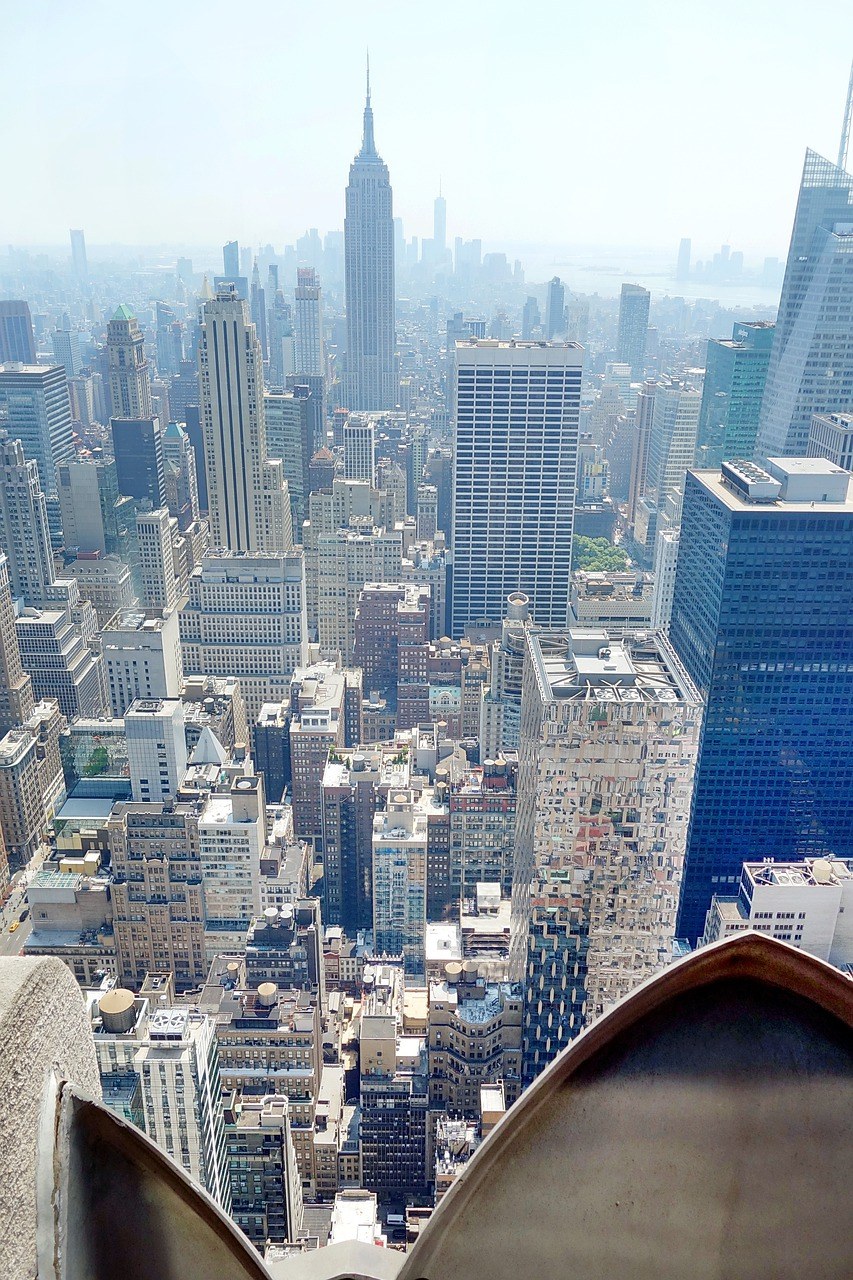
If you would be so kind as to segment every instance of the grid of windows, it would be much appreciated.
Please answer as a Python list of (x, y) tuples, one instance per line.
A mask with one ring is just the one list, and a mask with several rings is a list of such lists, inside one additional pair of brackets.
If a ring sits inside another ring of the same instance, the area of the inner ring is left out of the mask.
[(767, 857), (798, 860), (810, 855), (853, 856), (853, 809), (837, 800), (853, 793), (853, 659), (850, 623), (853, 616), (853, 507), (829, 511), (757, 507), (734, 512), (715, 496), (705, 477), (691, 473), (687, 479), (670, 639), (707, 701), (693, 802), (678, 932), (692, 939), (700, 936), (713, 892), (735, 891), (743, 862)]
[(574, 344), (472, 342), (457, 345), (456, 435), (453, 510), (454, 561), (452, 615), (452, 636), (460, 637), (468, 623), (485, 619), (498, 623), (505, 615), (507, 595), (520, 589), (530, 597), (532, 616), (548, 626), (566, 626), (569, 618), (570, 565), (576, 484), (582, 349)]

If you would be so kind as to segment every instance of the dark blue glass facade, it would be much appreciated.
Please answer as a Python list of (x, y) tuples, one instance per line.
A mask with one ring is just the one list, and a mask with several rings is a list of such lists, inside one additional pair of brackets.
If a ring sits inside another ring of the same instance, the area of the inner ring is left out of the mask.
[(736, 894), (742, 861), (770, 857), (793, 860), (816, 855), (853, 856), (853, 508), (776, 504), (769, 507), (725, 500), (702, 474), (687, 475), (670, 639), (707, 702), (692, 807), (677, 933), (694, 941), (701, 934), (712, 894)]

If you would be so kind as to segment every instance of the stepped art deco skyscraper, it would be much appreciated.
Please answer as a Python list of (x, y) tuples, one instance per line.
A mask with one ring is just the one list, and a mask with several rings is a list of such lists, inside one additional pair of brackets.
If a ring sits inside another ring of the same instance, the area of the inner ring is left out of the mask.
[(346, 194), (345, 237), (345, 270), (347, 341), (346, 407), (354, 411), (374, 411), (392, 409), (396, 403), (395, 342), (394, 232), (392, 210), (392, 193), (387, 166), (376, 152), (368, 70), (362, 145), (351, 166)]

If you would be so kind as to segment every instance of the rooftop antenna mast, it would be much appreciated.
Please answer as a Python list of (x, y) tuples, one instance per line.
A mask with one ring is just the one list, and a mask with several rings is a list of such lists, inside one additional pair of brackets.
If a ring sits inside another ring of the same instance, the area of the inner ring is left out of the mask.
[(838, 157), (838, 168), (846, 172), (848, 149), (851, 126), (851, 117), (853, 117), (853, 64), (851, 64), (851, 71), (847, 95), (845, 111)]

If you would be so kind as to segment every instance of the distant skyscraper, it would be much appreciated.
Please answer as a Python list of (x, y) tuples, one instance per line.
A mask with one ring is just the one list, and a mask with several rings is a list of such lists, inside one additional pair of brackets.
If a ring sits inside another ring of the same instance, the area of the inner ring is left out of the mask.
[(322, 300), (319, 278), (314, 268), (299, 268), (297, 272), (297, 285), (295, 295), (296, 355), (294, 372), (298, 375), (309, 374), (324, 375), (324, 352)]
[(211, 547), (238, 551), (279, 553), (292, 545), (292, 530), (287, 491), (280, 461), (267, 461), (262, 356), (254, 325), (248, 320), (245, 303), (233, 289), (220, 291), (215, 298), (205, 303), (199, 352), (201, 404), (211, 528)]
[(240, 266), (239, 243), (235, 240), (226, 243), (223, 247), (223, 272), (224, 276), (229, 278), (232, 282), (236, 282), (241, 273)]
[(70, 457), (73, 453), (71, 409), (66, 375), (63, 367), (23, 366), (0, 368), (0, 409), (5, 405), (8, 420), (4, 424), (11, 440), (20, 439), (26, 457), (37, 462), (42, 487), (55, 512), (49, 507), (52, 532), (59, 532), (56, 470), (58, 463)]
[(499, 625), (505, 615), (507, 596), (518, 590), (528, 595), (533, 618), (554, 629), (568, 625), (570, 614), (570, 568), (577, 475), (578, 428), (583, 351), (575, 344), (504, 343), (473, 340), (456, 346), (457, 378), (455, 445), (455, 479), (452, 521), (454, 557), (452, 605), (452, 636), (460, 637), (468, 624), (484, 619)]
[(26, 301), (0, 300), (0, 365), (8, 361), (14, 361), (32, 365), (36, 365), (36, 353), (29, 305)]
[(266, 360), (268, 356), (266, 308), (265, 292), (260, 283), (260, 275), (257, 261), (256, 259), (253, 268), (250, 296), (250, 305), (251, 317), (261, 349), (263, 359)]
[(634, 377), (642, 376), (644, 369), (650, 298), (650, 293), (640, 286), (626, 283), (621, 286), (617, 346), (617, 360), (630, 365)]
[(165, 504), (165, 483), (162, 435), (159, 419), (153, 416), (142, 418), (111, 418), (111, 426), (118, 490), (120, 494), (149, 502), (155, 509)]
[(724, 459), (753, 457), (775, 326), (767, 322), (734, 324), (731, 340), (709, 339), (697, 437), (696, 465), (703, 468), (719, 466)]
[(85, 284), (88, 280), (88, 268), (87, 255), (84, 232), (80, 229), (70, 231), (73, 270), (79, 282)]
[(851, 661), (851, 620), (853, 616), (853, 498), (848, 474), (821, 460), (776, 459), (767, 474), (751, 463), (724, 462), (721, 471), (690, 472), (687, 476), (669, 638), (707, 704), (690, 823), (678, 932), (692, 940), (700, 937), (713, 893), (735, 895), (744, 860), (853, 856), (853, 751), (853, 665)]
[(127, 306), (123, 304), (117, 308), (107, 327), (107, 345), (113, 417), (135, 419), (150, 418), (153, 412), (148, 364), (144, 349), (144, 339), (136, 318)]
[(813, 414), (847, 409), (853, 402), (853, 208), (853, 177), (809, 149), (806, 155), (771, 354), (756, 449), (756, 456), (805, 455)]
[(83, 362), (80, 347), (80, 336), (78, 330), (56, 329), (51, 336), (55, 361), (65, 369), (67, 378), (73, 378), (80, 374)]
[(565, 289), (559, 277), (553, 277), (547, 286), (545, 324), (545, 336), (549, 341), (565, 332)]
[(434, 204), (434, 231), (433, 240), (437, 256), (443, 254), (446, 248), (446, 200), (440, 193), (436, 198)]
[(690, 274), (691, 254), (692, 247), (690, 238), (682, 238), (679, 245), (676, 270), (676, 280), (683, 281), (688, 279)]
[(523, 310), (522, 317), (522, 341), (529, 341), (534, 335), (534, 330), (538, 328), (541, 322), (540, 313), (538, 303), (535, 297), (531, 296), (526, 299)]
[(268, 314), (269, 336), (269, 373), (268, 382), (271, 389), (279, 390), (285, 388), (287, 377), (295, 372), (295, 342), (291, 307), (285, 300), (281, 290), (275, 292), (271, 308)]
[(281, 459), (284, 477), (287, 481), (293, 526), (294, 543), (302, 543), (302, 524), (307, 515), (307, 505), (310, 482), (309, 470), (313, 449), (313, 424), (310, 412), (310, 396), (301, 396), (292, 391), (276, 391), (265, 393), (265, 413), (267, 433), (267, 456), (272, 459)]
[(392, 211), (392, 192), (387, 168), (375, 148), (369, 80), (368, 76), (362, 145), (351, 166), (346, 196), (345, 239), (345, 272), (347, 339), (347, 360), (346, 405), (350, 410), (367, 411), (393, 408), (396, 403), (394, 253), (394, 231)]

